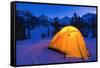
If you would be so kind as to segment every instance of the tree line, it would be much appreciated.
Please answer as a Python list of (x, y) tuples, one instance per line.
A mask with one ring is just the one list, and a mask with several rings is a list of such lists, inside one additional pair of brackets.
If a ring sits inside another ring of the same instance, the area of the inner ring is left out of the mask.
[[(54, 31), (52, 31), (52, 36), (54, 36), (59, 30), (65, 26), (71, 25), (79, 29), (81, 33), (82, 33), (84, 37), (89, 37), (89, 33), (90, 33), (92, 38), (96, 37), (97, 33), (96, 34), (97, 30), (97, 25), (96, 16), (91, 18), (90, 17), (91, 23), (91, 24), (87, 22), (86, 22), (81, 18), (83, 17), (81, 17), (76, 13), (72, 14), (74, 15), (70, 18), (70, 24), (66, 24), (60, 23), (60, 21), (56, 18), (58, 17), (54, 17), (53, 20), (54, 21), (50, 21), (47, 19), (46, 18), (41, 20), (42, 19), (40, 19), (34, 15), (29, 11), (26, 11), (16, 10), (16, 21), (15, 25), (16, 33), (15, 31), (16, 36), (16, 40), (19, 40), (30, 39), (31, 37), (30, 31), (34, 29), (36, 28), (34, 27), (38, 27), (42, 25), (42, 26), (46, 27), (48, 31), (47, 32), (48, 38), (50, 35), (50, 30), (49, 26), (52, 26), (54, 29)], [(43, 32), (41, 36), (43, 39), (45, 36), (45, 35)]]

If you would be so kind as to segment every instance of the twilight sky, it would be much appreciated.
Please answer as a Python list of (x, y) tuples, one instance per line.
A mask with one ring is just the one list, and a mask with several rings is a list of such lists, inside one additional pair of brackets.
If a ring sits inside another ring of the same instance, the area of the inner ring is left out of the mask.
[(16, 3), (16, 9), (19, 10), (27, 10), (31, 11), (33, 15), (38, 16), (42, 15), (43, 14), (49, 17), (54, 18), (52, 17), (57, 17), (61, 18), (65, 16), (67, 16), (71, 17), (73, 14), (74, 13), (76, 12), (79, 16), (83, 16), (81, 15), (85, 14), (89, 12), (90, 13), (95, 13), (96, 15), (96, 8), (94, 7), (88, 7), (76, 6), (72, 6), (66, 5), (68, 6), (56, 5), (52, 5), (42, 4), (38, 4), (24, 3)]

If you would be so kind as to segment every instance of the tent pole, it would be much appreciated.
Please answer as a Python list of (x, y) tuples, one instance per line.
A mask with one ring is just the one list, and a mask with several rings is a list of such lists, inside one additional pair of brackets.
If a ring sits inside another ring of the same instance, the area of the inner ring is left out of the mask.
[[(79, 40), (76, 40), (77, 42), (79, 51), (82, 58), (83, 63), (84, 62), (84, 58), (81, 51), (78, 41)], [(76, 39), (77, 39), (77, 35), (76, 34)]]

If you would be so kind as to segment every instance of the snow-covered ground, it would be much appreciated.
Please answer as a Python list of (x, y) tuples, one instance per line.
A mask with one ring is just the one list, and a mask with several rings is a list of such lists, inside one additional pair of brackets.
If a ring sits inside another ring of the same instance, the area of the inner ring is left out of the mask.
[[(71, 62), (75, 62), (82, 61), (82, 59), (76, 58), (64, 58), (64, 55), (59, 53), (60, 52), (56, 52), (52, 50), (48, 49), (49, 43), (50, 43), (50, 39), (44, 39), (37, 41), (35, 41), (31, 39), (29, 40), (17, 41), (16, 44), (16, 55), (17, 53), (16, 58), (17, 65), (21, 65), (34, 64), (41, 64), (56, 63)], [(90, 55), (89, 59), (85, 60), (86, 61), (95, 61), (96, 59), (96, 38), (85, 38), (86, 45), (88, 50), (89, 50)]]

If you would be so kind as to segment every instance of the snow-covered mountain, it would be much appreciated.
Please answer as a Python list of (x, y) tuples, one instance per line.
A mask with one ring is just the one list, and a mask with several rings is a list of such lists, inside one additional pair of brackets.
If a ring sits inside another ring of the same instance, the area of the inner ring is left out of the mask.
[(40, 15), (38, 18), (42, 21), (44, 20), (48, 20), (50, 22), (54, 21), (53, 20), (53, 19), (49, 17), (44, 15)]
[[(70, 18), (66, 16), (62, 18), (56, 17), (55, 16), (55, 20), (60, 24), (65, 25), (69, 25), (70, 23)], [(53, 20), (54, 22), (54, 19)]]
[[(88, 26), (85, 26), (83, 32), (85, 36), (87, 33), (87, 37), (93, 37), (95, 33), (93, 32), (97, 29), (93, 27), (96, 26), (96, 14), (90, 13), (86, 13), (88, 14), (84, 14), (82, 17), (83, 22), (86, 24), (88, 24)], [(92, 27), (91, 28), (91, 26), (92, 26)]]
[(62, 18), (57, 17), (51, 18), (47, 16), (43, 15), (39, 16), (38, 18), (42, 21), (48, 20), (47, 21), (52, 23), (56, 20), (59, 24), (64, 24), (69, 25), (70, 23), (70, 18), (67, 16), (66, 16)]
[(61, 19), (61, 23), (64, 24), (69, 25), (70, 23), (70, 18), (67, 16), (66, 16)]
[(90, 13), (86, 13), (88, 14), (84, 14), (82, 17), (82, 18), (85, 24), (86, 23), (92, 24), (93, 21), (96, 21), (96, 14)]

